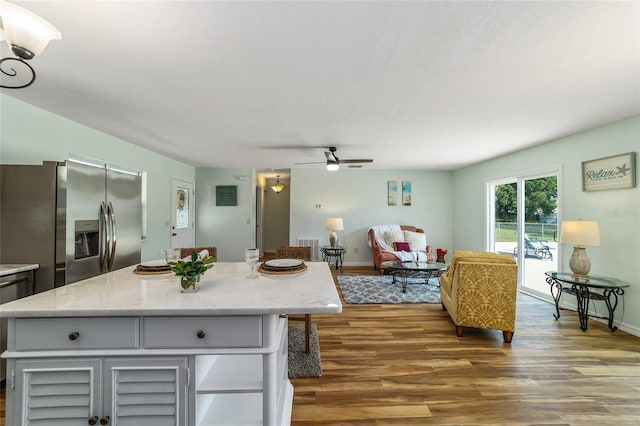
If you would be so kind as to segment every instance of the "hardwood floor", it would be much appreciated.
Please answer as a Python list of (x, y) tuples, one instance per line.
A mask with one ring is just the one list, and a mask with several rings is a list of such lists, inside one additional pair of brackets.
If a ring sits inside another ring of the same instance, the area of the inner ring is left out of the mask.
[[(613, 333), (604, 325), (590, 320), (587, 333), (580, 330), (577, 314), (563, 310), (559, 322), (553, 318), (553, 306), (525, 295), (519, 295), (516, 331), (511, 345), (503, 343), (501, 332), (490, 330), (467, 329), (463, 338), (456, 338), (454, 324), (439, 304), (370, 305), (343, 304), (343, 313), (336, 315), (313, 315), (313, 321), (318, 325), (323, 371), (323, 377), (311, 379), (292, 379), (295, 390), (292, 425), (385, 424), (513, 425), (550, 424), (593, 425), (597, 424), (640, 425), (640, 338), (618, 331)], [(345, 268), (345, 274), (376, 273), (370, 268)]]
[[(318, 325), (323, 369), (322, 378), (292, 379), (295, 388), (292, 425), (382, 425), (386, 424), (495, 425), (636, 425), (640, 423), (640, 338), (618, 331), (611, 333), (605, 325), (590, 320), (588, 332), (581, 332), (576, 313), (563, 311), (559, 322), (553, 319), (553, 306), (524, 295), (519, 295), (516, 331), (511, 345), (503, 343), (501, 332), (490, 330), (467, 329), (463, 338), (456, 338), (454, 324), (439, 304), (363, 305), (344, 304), (342, 314), (313, 315), (313, 321)], [(369, 267), (344, 267), (344, 274), (378, 274)], [(0, 417), (4, 419), (4, 393), (0, 402)]]

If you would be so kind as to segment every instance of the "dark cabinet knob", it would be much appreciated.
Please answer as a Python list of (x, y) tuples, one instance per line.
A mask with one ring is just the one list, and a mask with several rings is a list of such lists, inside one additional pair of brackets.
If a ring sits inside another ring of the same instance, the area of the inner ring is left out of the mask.
[(109, 416), (105, 416), (100, 420), (100, 424), (103, 425), (108, 425), (110, 420), (110, 418)]
[(206, 335), (206, 331), (205, 330), (201, 330), (197, 332), (197, 338), (200, 339), (204, 339)]
[[(68, 336), (69, 340), (74, 341), (78, 339), (80, 335), (80, 333), (76, 331), (70, 332)], [(93, 424), (95, 424), (94, 422)]]
[(91, 425), (96, 425), (98, 421), (98, 416), (94, 416), (88, 419), (88, 424)]

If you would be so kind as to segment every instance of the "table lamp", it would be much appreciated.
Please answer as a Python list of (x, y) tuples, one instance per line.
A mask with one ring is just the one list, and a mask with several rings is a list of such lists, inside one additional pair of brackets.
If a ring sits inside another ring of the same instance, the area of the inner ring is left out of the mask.
[(579, 277), (587, 277), (591, 267), (591, 262), (587, 255), (585, 246), (600, 246), (599, 224), (595, 221), (587, 221), (578, 220), (574, 221), (563, 221), (561, 231), (560, 242), (563, 244), (573, 244), (574, 248), (573, 252), (569, 260), (569, 266), (572, 271), (574, 276)]
[(329, 239), (331, 247), (337, 247), (338, 243), (338, 235), (336, 231), (344, 229), (343, 224), (343, 218), (337, 218), (333, 217), (327, 219), (326, 224), (326, 229), (332, 231), (330, 234)]

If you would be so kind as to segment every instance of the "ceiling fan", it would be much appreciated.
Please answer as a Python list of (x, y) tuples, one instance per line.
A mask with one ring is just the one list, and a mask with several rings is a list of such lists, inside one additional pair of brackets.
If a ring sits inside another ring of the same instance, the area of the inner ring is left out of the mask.
[[(368, 163), (372, 163), (374, 159), (339, 159), (336, 155), (337, 147), (327, 147), (328, 151), (324, 152), (326, 159), (326, 164), (327, 170), (334, 171), (339, 169), (339, 164), (351, 164)], [(294, 163), (298, 165), (309, 164), (324, 164), (324, 162), (310, 162), (306, 163)]]

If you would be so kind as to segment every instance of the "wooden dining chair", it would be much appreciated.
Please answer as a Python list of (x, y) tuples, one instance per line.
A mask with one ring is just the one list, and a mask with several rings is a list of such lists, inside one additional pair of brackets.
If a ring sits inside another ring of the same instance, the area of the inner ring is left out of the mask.
[[(280, 246), (276, 248), (276, 258), (288, 258), (305, 260), (310, 261), (312, 260), (312, 248), (305, 246), (295, 247), (297, 246)], [(305, 326), (305, 352), (309, 354), (310, 348), (311, 314), (305, 314), (304, 318)], [(289, 316), (290, 319), (296, 320), (297, 318)]]
[(217, 259), (217, 248), (215, 247), (188, 247), (184, 248), (180, 248), (180, 257), (181, 259), (191, 255), (194, 252), (199, 253), (203, 250), (205, 250), (205, 249), (209, 251), (209, 256), (216, 257)]

